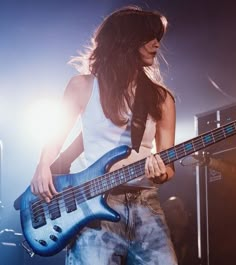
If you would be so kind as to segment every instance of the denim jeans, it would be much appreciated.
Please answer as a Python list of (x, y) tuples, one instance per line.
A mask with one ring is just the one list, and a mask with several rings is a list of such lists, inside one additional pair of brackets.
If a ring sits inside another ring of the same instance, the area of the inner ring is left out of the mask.
[(153, 189), (140, 191), (136, 193), (127, 193), (116, 195), (108, 194), (107, 203), (120, 214), (121, 220), (117, 223), (105, 221), (101, 221), (101, 227), (96, 229), (85, 227), (76, 237), (73, 243), (67, 248), (66, 265), (119, 265), (123, 264), (130, 265), (177, 265), (176, 257), (170, 237), (168, 228), (166, 224), (164, 215), (159, 203), (157, 190)]

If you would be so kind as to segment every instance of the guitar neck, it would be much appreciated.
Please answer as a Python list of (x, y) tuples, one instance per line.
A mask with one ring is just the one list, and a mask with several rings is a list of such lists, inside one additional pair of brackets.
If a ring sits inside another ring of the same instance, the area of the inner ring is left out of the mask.
[[(200, 135), (168, 149), (158, 153), (162, 159), (165, 165), (172, 163), (176, 161), (197, 151), (201, 150), (227, 138), (235, 134), (236, 134), (236, 121), (232, 122), (208, 132)], [(91, 181), (92, 196), (96, 196), (125, 183), (139, 177), (144, 175), (145, 162), (145, 158), (130, 165), (122, 167), (122, 168), (99, 177)]]
[(206, 148), (210, 146), (227, 138), (236, 134), (236, 121), (232, 121), (232, 122), (220, 127), (200, 135), (175, 146), (159, 153), (165, 164), (167, 164), (173, 162), (189, 155), (193, 153)]

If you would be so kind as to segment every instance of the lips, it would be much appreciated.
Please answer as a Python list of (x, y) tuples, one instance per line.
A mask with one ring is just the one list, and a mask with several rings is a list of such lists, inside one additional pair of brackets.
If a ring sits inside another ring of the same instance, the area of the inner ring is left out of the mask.
[(158, 52), (150, 52), (148, 53), (155, 57), (157, 53)]

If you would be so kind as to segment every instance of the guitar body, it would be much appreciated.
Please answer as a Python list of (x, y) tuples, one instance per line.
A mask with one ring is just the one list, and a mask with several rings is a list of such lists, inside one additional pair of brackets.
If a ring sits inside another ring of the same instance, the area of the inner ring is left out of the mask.
[[(50, 256), (55, 254), (62, 250), (79, 231), (87, 224), (91, 221), (97, 219), (107, 220), (115, 222), (120, 220), (119, 214), (112, 209), (106, 204), (105, 195), (99, 195), (88, 199), (88, 194), (93, 196), (93, 190), (85, 184), (94, 181), (96, 177), (104, 175), (113, 164), (126, 157), (130, 154), (130, 148), (127, 146), (120, 146), (107, 153), (92, 165), (85, 170), (75, 174), (59, 175), (54, 177), (54, 184), (57, 190), (61, 195), (57, 197), (54, 202), (53, 200), (48, 204), (40, 200), (30, 191), (30, 186), (21, 196), (20, 208), (21, 224), (23, 233), (28, 243), (35, 253), (42, 256)], [(70, 187), (81, 187), (73, 191)], [(97, 183), (93, 183), (95, 188)]]
[[(41, 200), (31, 193), (30, 187), (14, 202), (15, 210), (20, 208), (21, 222), (22, 230), (27, 242), (36, 254), (43, 256), (50, 256), (59, 252), (68, 244), (75, 234), (79, 232), (83, 227), (91, 221), (97, 219), (113, 221), (119, 221), (120, 216), (106, 204), (105, 198), (104, 194), (110, 190), (145, 174), (145, 159), (140, 160), (111, 172), (108, 172), (111, 166), (120, 160), (126, 158), (130, 153), (130, 148), (126, 145), (115, 148), (107, 153), (91, 166), (85, 170), (76, 174), (61, 175), (54, 178), (54, 185), (59, 193), (48, 204)], [(236, 134), (236, 120), (232, 122), (165, 150), (159, 153), (165, 165), (171, 163), (229, 137)]]

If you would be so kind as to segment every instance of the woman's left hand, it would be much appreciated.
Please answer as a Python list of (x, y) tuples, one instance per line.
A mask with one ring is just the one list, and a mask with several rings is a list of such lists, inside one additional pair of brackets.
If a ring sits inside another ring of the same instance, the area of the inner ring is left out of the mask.
[(157, 184), (161, 184), (167, 181), (168, 179), (168, 175), (165, 164), (164, 163), (160, 156), (158, 154), (154, 155), (152, 154), (146, 158), (145, 167), (145, 173), (146, 177), (152, 181)]

